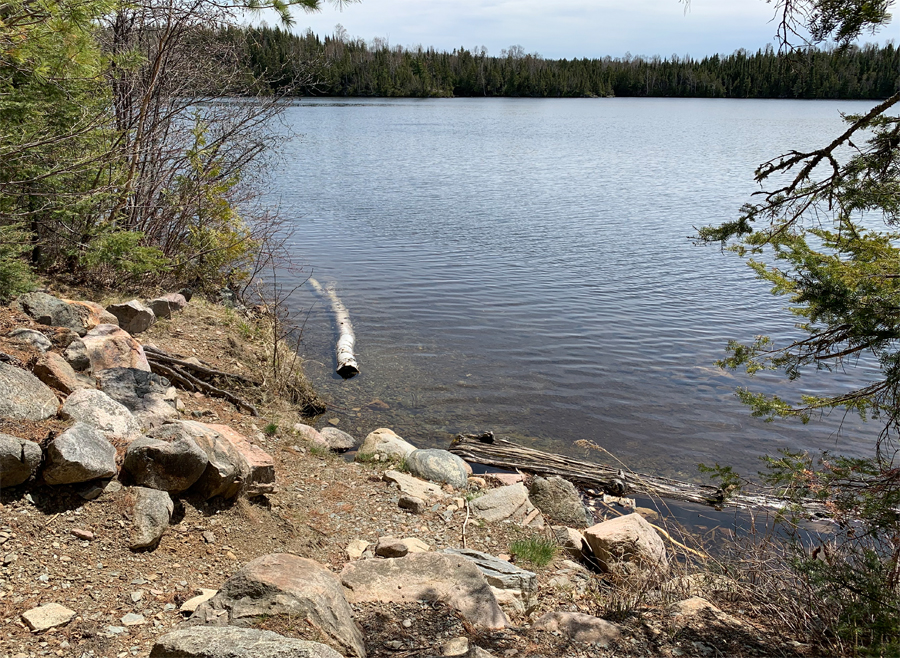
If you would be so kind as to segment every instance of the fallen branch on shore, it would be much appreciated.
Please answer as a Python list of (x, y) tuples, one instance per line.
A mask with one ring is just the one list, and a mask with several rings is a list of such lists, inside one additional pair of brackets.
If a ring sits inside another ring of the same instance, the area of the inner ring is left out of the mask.
[[(726, 506), (742, 509), (762, 509), (774, 511), (784, 510), (791, 504), (789, 500), (763, 492), (753, 493), (736, 492), (728, 494), (722, 490), (712, 486), (695, 484), (656, 476), (628, 472), (599, 463), (582, 461), (525, 447), (506, 440), (481, 437), (458, 435), (448, 450), (469, 462), (513, 470), (517, 469), (544, 476), (558, 476), (583, 486), (599, 489), (613, 495), (620, 496), (626, 493), (638, 493), (721, 508)], [(814, 500), (803, 506), (808, 511), (824, 513), (824, 508)]]
[(344, 378), (350, 378), (360, 373), (354, 353), (355, 337), (347, 309), (333, 290), (323, 288), (316, 279), (310, 278), (308, 280), (311, 286), (317, 294), (329, 300), (333, 312), (339, 329), (339, 336), (336, 346), (336, 359), (337, 363), (336, 372)]
[(177, 358), (157, 348), (150, 346), (144, 346), (144, 351), (152, 371), (156, 374), (166, 377), (171, 382), (178, 385), (188, 391), (197, 391), (213, 397), (224, 399), (233, 404), (239, 409), (245, 409), (253, 416), (259, 416), (257, 408), (239, 396), (215, 385), (206, 380), (217, 378), (230, 379), (247, 385), (260, 386), (258, 382), (238, 374), (230, 373), (207, 367)]

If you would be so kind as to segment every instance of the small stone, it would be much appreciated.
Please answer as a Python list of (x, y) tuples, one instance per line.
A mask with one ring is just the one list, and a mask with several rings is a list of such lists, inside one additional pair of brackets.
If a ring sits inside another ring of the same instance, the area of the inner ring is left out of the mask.
[(143, 598), (143, 594), (144, 594), (143, 590), (138, 590), (136, 591), (131, 593), (130, 597), (133, 603), (137, 603), (138, 602)]
[(469, 643), (467, 637), (457, 637), (444, 642), (441, 647), (441, 652), (443, 656), (463, 656), (469, 653)]
[(408, 628), (412, 627), (413, 623), (411, 619), (407, 619), (403, 620), (402, 625), (403, 627), (408, 629)]
[(93, 532), (76, 528), (70, 531), (72, 535), (79, 539), (86, 541), (92, 541), (95, 537)]
[(427, 508), (427, 503), (419, 497), (405, 495), (400, 497), (398, 504), (401, 509), (405, 509), (414, 514), (421, 514), (425, 512)]
[(201, 589), (200, 594), (184, 602), (180, 608), (180, 612), (185, 613), (194, 613), (200, 605), (212, 599), (218, 592), (218, 590), (210, 589)]
[(66, 624), (74, 618), (77, 613), (57, 603), (50, 603), (29, 610), (21, 615), (23, 620), (32, 632), (39, 632), (43, 631)]
[(126, 627), (130, 626), (141, 625), (147, 623), (143, 615), (134, 613), (129, 613), (121, 618), (120, 622)]
[(349, 558), (352, 560), (360, 559), (365, 551), (370, 546), (370, 542), (359, 539), (357, 539), (350, 541), (346, 549)]
[(396, 558), (405, 556), (409, 553), (409, 549), (403, 541), (392, 537), (380, 537), (376, 543), (375, 548), (375, 555), (387, 558)]
[(204, 531), (202, 534), (204, 541), (209, 544), (215, 544), (216, 538), (214, 534), (210, 531)]

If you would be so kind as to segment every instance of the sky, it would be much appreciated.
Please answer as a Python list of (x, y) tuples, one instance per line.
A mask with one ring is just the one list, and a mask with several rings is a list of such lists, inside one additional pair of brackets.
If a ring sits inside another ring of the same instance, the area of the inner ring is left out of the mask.
[[(512, 45), (521, 45), (527, 53), (538, 53), (546, 58), (563, 58), (638, 55), (668, 57), (672, 55), (700, 57), (717, 53), (729, 54), (740, 48), (753, 51), (773, 42), (776, 26), (773, 22), (774, 5), (761, 0), (691, 0), (688, 12), (679, 0), (439, 0), (367, 0), (345, 6), (341, 12), (323, 0), (323, 11), (311, 14), (294, 9), (296, 23), (292, 30), (301, 33), (309, 29), (322, 36), (333, 34), (338, 23), (353, 37), (371, 42), (374, 37), (386, 39), (390, 45), (431, 47), (449, 51), (459, 47), (486, 46), (493, 56)], [(869, 36), (862, 41), (880, 43), (900, 35), (900, 30), (895, 22), (873, 37)], [(278, 22), (264, 16), (271, 26)]]

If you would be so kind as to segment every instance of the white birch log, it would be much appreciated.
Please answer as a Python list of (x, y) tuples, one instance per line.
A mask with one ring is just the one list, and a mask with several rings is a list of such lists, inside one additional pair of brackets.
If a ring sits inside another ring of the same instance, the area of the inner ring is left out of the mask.
[(333, 312), (339, 329), (339, 336), (336, 346), (336, 357), (337, 365), (336, 372), (344, 378), (349, 378), (359, 374), (359, 368), (354, 354), (355, 338), (348, 311), (334, 291), (322, 287), (317, 280), (310, 278), (308, 280), (311, 286), (317, 294), (329, 300)]

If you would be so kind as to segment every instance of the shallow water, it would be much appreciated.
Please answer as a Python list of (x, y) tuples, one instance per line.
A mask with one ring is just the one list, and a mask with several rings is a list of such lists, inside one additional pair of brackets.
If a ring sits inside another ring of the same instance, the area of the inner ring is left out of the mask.
[[(793, 323), (782, 299), (775, 299), (736, 256), (690, 243), (693, 227), (733, 218), (754, 190), (753, 168), (786, 148), (825, 144), (841, 126), (839, 112), (862, 112), (870, 103), (672, 99), (569, 99), (319, 100), (299, 102), (287, 111), (284, 122), (300, 136), (289, 143), (272, 194), (296, 230), (290, 249), (305, 271), (281, 274), (282, 281), (301, 281), (310, 273), (323, 284), (333, 284), (353, 319), (362, 374), (345, 382), (333, 373), (334, 326), (327, 305), (304, 286), (291, 297), (291, 306), (306, 319), (302, 347), (313, 382), (334, 407), (321, 420), (339, 419), (338, 427), (359, 435), (387, 425), (417, 445), (445, 447), (456, 432), (484, 430), (546, 450), (591, 457), (574, 442), (586, 438), (606, 448), (631, 468), (675, 477), (697, 478), (697, 462), (726, 462), (749, 474), (759, 470), (758, 456), (784, 447), (857, 452), (869, 445), (876, 429), (851, 419), (832, 418), (805, 426), (797, 422), (766, 423), (752, 418), (733, 392), (747, 377), (715, 368), (729, 337), (746, 341), (759, 334), (788, 337)], [(866, 372), (805, 377), (790, 387), (768, 376), (755, 384), (791, 397), (854, 381)]]

